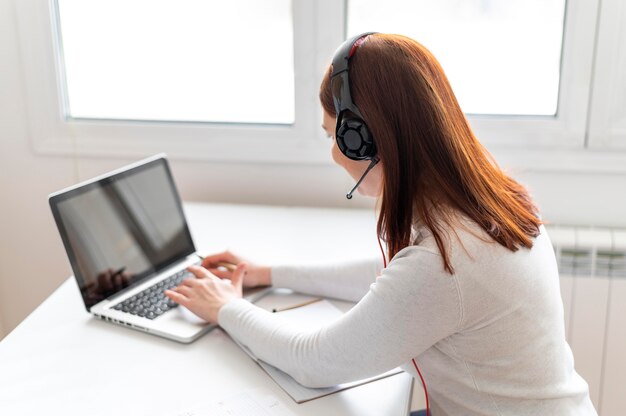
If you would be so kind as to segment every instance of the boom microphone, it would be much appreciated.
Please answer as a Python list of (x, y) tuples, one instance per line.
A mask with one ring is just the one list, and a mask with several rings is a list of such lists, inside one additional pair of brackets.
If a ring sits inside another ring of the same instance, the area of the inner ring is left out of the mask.
[(371, 162), (360, 179), (358, 181), (354, 187), (346, 196), (347, 199), (352, 199), (352, 195), (361, 183), (372, 168), (378, 163), (380, 159), (376, 157), (371, 160)]

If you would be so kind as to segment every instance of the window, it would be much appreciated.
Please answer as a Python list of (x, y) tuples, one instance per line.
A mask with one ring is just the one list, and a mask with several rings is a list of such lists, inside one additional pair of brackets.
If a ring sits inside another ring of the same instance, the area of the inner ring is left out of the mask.
[[(320, 128), (321, 111), (317, 96), (320, 80), (338, 46), (349, 35), (364, 31), (398, 32), (413, 37), (432, 50), (442, 64), (477, 136), (503, 165), (543, 170), (622, 169), (624, 158), (611, 154), (609, 166), (599, 152), (608, 141), (622, 147), (624, 105), (612, 81), (603, 75), (608, 67), (621, 67), (626, 55), (619, 30), (626, 8), (617, 0), (570, 0), (477, 0), (459, 1), (393, 0), (383, 3), (372, 0), (270, 0), (263, 2), (244, 0), (204, 2), (199, 0), (161, 1), (32, 0), (15, 2), (33, 149), (44, 154), (74, 154), (137, 157), (164, 151), (172, 158), (218, 161), (329, 164), (328, 145)], [(611, 78), (619, 80), (620, 70), (613, 70)], [(211, 55), (220, 56), (220, 66)]]
[(471, 0), (467, 1), (447, 0), (434, 1), (422, 0), (390, 0), (383, 3), (376, 0), (348, 0), (347, 27), (348, 37), (373, 29), (387, 33), (398, 33), (414, 38), (425, 46), (437, 57), (449, 78), (458, 100), (465, 113), (475, 114), (538, 115), (554, 116), (557, 111), (565, 0), (519, 0), (499, 1)]
[(57, 0), (61, 49), (59, 58), (63, 63), (66, 90), (67, 116), (74, 118), (289, 124), (294, 122), (293, 28), (290, 0), (235, 0), (220, 2), (185, 0), (154, 1), (148, 0)]

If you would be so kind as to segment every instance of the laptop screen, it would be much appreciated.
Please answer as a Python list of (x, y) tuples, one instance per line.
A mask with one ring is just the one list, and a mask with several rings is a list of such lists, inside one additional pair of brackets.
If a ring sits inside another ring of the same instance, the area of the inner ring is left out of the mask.
[(180, 201), (165, 158), (159, 158), (58, 194), (50, 197), (50, 204), (87, 309), (104, 299), (173, 263), (195, 252), (194, 245), (181, 206)]

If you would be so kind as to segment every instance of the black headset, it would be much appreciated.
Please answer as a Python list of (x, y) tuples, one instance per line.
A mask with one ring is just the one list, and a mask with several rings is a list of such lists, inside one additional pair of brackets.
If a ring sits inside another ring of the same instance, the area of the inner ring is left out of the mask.
[(336, 126), (335, 135), (337, 146), (346, 157), (353, 160), (371, 160), (370, 165), (351, 192), (346, 195), (350, 200), (353, 193), (370, 170), (378, 163), (377, 150), (374, 140), (361, 113), (352, 98), (349, 77), (349, 62), (360, 44), (366, 37), (377, 32), (367, 32), (348, 39), (340, 46), (333, 57), (331, 79), (331, 88), (336, 115)]

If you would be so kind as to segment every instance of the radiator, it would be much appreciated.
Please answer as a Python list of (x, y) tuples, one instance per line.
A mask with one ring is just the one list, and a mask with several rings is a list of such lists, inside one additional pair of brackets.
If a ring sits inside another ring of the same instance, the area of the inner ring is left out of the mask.
[(566, 336), (573, 352), (576, 370), (588, 382), (592, 401), (601, 416), (620, 416), (626, 414), (626, 229), (572, 227), (552, 225), (546, 227), (553, 244), (559, 269), (561, 290), (563, 300)]

